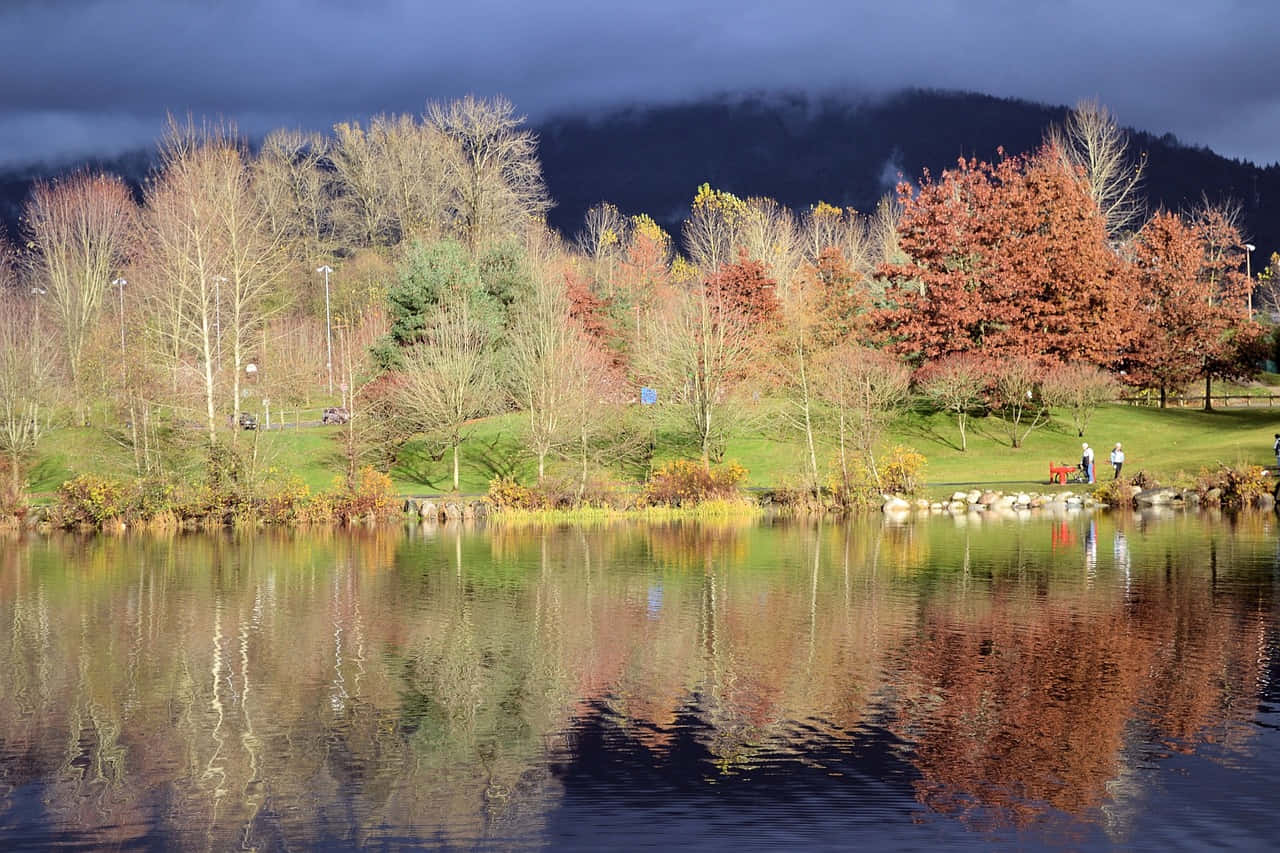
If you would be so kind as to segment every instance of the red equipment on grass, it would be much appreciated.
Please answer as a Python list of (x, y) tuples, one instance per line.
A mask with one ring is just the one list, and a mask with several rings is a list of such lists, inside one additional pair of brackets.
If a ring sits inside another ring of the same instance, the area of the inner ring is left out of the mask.
[(1068, 476), (1077, 470), (1077, 465), (1071, 465), (1067, 466), (1059, 465), (1050, 462), (1049, 468), (1050, 472), (1050, 483), (1057, 483), (1061, 485), (1066, 485)]

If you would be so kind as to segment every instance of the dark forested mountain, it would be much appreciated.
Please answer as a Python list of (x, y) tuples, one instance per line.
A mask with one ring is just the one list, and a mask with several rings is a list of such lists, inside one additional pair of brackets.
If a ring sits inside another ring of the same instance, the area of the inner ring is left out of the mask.
[[(799, 210), (821, 200), (867, 211), (902, 176), (916, 180), (925, 167), (936, 174), (964, 155), (993, 160), (999, 147), (1012, 154), (1030, 150), (1040, 143), (1046, 127), (1064, 118), (1066, 108), (968, 93), (909, 91), (878, 99), (820, 98), (784, 94), (723, 98), (666, 106), (639, 106), (587, 116), (564, 115), (544, 121), (537, 127), (545, 176), (556, 205), (549, 218), (568, 237), (577, 232), (587, 207), (608, 200), (627, 213), (648, 213), (670, 230), (678, 227), (699, 184), (705, 182), (742, 196), (766, 195)], [(1181, 144), (1173, 136), (1134, 131), (1131, 148), (1148, 156), (1146, 191), (1153, 205), (1179, 210), (1206, 197), (1213, 202), (1235, 198), (1243, 206), (1244, 230), (1258, 247), (1259, 264), (1280, 246), (1280, 166), (1261, 167)], [(18, 214), (33, 180), (72, 170), (35, 167), (0, 172), (0, 216), (16, 238)], [(90, 166), (119, 174), (137, 188), (153, 161), (149, 152), (135, 152), (113, 160), (92, 162)]]
[[(542, 123), (540, 151), (547, 179), (557, 204), (550, 218), (562, 231), (575, 232), (585, 209), (604, 199), (629, 212), (647, 212), (669, 229), (686, 214), (697, 186), (705, 181), (741, 196), (764, 195), (800, 210), (820, 200), (870, 211), (880, 196), (893, 188), (899, 174), (915, 180), (925, 168), (936, 174), (966, 155), (995, 160), (999, 148), (1017, 154), (1039, 146), (1047, 126), (1062, 121), (1068, 109), (969, 93), (910, 91), (881, 99), (860, 101), (774, 96), (629, 109), (593, 118), (562, 117)], [(1148, 158), (1145, 189), (1152, 205), (1181, 210), (1207, 197), (1212, 203), (1235, 198), (1243, 205), (1244, 231), (1258, 246), (1261, 259), (1280, 247), (1280, 166), (1260, 167), (1181, 144), (1172, 136), (1132, 131), (1131, 150)]]

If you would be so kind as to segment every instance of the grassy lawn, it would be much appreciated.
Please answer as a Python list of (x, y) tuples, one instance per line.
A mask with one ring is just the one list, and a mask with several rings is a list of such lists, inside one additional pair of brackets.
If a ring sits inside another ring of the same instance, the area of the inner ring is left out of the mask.
[[(1222, 464), (1273, 464), (1272, 435), (1280, 430), (1280, 407), (1231, 408), (1211, 412), (1108, 405), (1096, 412), (1083, 439), (1095, 447), (1099, 479), (1111, 478), (1107, 455), (1116, 441), (1124, 443), (1127, 474), (1144, 470), (1167, 482)], [(949, 483), (1047, 484), (1049, 462), (1073, 464), (1079, 460), (1081, 443), (1065, 414), (1031, 433), (1021, 448), (1013, 449), (1001, 421), (992, 417), (970, 419), (967, 451), (961, 452), (954, 418), (941, 414), (908, 413), (891, 425), (889, 442), (915, 449), (927, 458), (926, 479), (933, 490), (946, 491)], [(235, 440), (246, 449), (256, 448), (259, 469), (297, 475), (314, 490), (329, 489), (344, 467), (339, 427), (319, 427), (239, 433)], [(79, 473), (95, 472), (118, 477), (132, 476), (133, 453), (99, 428), (63, 428), (45, 440), (31, 472), (31, 490), (37, 494), (51, 494), (61, 482)], [(521, 448), (522, 418), (514, 412), (477, 422), (462, 447), (460, 467), (462, 492), (483, 493), (494, 476), (511, 476), (528, 483), (534, 478), (536, 464)], [(724, 458), (739, 461), (749, 472), (748, 486), (776, 486), (800, 483), (807, 454), (799, 436), (765, 412), (756, 414), (756, 424), (729, 442)], [(400, 494), (442, 493), (451, 488), (451, 456), (425, 441), (412, 441), (403, 448), (391, 473)], [(653, 422), (656, 449), (654, 464), (676, 457), (696, 458), (699, 452), (672, 424), (659, 419)], [(647, 472), (645, 465), (617, 469), (615, 476), (623, 482), (639, 482)], [(819, 465), (825, 467), (835, 460), (833, 447), (819, 448)]]

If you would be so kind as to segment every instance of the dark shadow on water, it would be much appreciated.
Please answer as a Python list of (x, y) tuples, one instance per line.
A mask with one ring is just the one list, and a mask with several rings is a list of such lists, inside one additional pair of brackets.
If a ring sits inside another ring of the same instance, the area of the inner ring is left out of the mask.
[(717, 755), (710, 744), (716, 735), (696, 697), (681, 709), (669, 726), (627, 722), (601, 701), (576, 719), (569, 733), (569, 745), (550, 764), (551, 773), (562, 783), (565, 796), (546, 822), (550, 843), (555, 849), (592, 847), (605, 837), (624, 839), (623, 846), (726, 846), (737, 832), (749, 843), (842, 844), (850, 828), (886, 824), (909, 827), (918, 808), (912, 787), (920, 775), (904, 756), (909, 747), (879, 724), (847, 732), (808, 724), (788, 725), (780, 748), (774, 734), (774, 751), (755, 748), (748, 742), (733, 747), (734, 756)]

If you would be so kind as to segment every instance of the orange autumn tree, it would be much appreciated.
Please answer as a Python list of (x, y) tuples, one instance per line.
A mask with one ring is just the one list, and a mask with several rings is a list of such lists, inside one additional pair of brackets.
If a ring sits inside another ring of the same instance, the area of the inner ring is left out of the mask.
[(1242, 260), (1239, 234), (1217, 212), (1207, 210), (1193, 223), (1176, 214), (1161, 212), (1152, 217), (1134, 238), (1132, 267), (1141, 325), (1123, 361), (1129, 383), (1159, 390), (1161, 408), (1165, 406), (1169, 389), (1178, 389), (1199, 377), (1206, 379), (1206, 404), (1208, 408), (1211, 378), (1243, 375), (1250, 371), (1252, 350), (1262, 335), (1258, 327), (1247, 319), (1248, 281), (1238, 268)]
[(852, 267), (836, 247), (828, 247), (821, 252), (816, 263), (806, 272), (815, 296), (818, 331), (816, 336), (825, 345), (832, 346), (850, 340), (861, 342), (865, 331), (865, 313), (870, 303), (866, 281), (862, 274)]
[(927, 175), (917, 194), (907, 183), (898, 186), (903, 212), (898, 226), (901, 246), (909, 261), (880, 268), (889, 283), (888, 307), (877, 314), (877, 327), (895, 349), (918, 364), (959, 352), (977, 352), (992, 358), (1023, 354), (1048, 364), (1077, 360), (1103, 365), (1114, 362), (1131, 335), (1131, 300), (1117, 272), (1121, 264), (1107, 244), (1104, 220), (1082, 183), (1050, 145), (1027, 157), (1005, 157), (994, 164), (963, 159), (937, 181)]
[(742, 317), (751, 325), (774, 326), (780, 318), (780, 306), (776, 291), (776, 282), (769, 276), (762, 262), (749, 259), (745, 252), (740, 251), (737, 262), (721, 265), (706, 281), (705, 287), (712, 298), (726, 310)]

